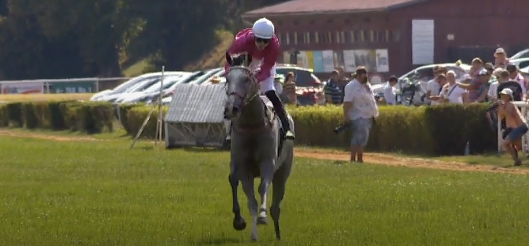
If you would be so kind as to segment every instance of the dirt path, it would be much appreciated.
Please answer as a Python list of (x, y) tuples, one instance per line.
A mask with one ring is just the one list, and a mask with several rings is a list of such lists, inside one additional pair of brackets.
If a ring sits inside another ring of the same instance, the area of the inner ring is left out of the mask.
[[(525, 174), (529, 174), (529, 169), (511, 168), (507, 168), (488, 165), (469, 165), (464, 163), (440, 161), (421, 158), (412, 158), (400, 157), (386, 154), (370, 153), (366, 153), (364, 159), (370, 163), (391, 166), (398, 166), (416, 168), (424, 168), (461, 171), (491, 172), (502, 173)], [(65, 136), (56, 136), (39, 133), (23, 132), (4, 130), (0, 130), (0, 136), (19, 137), (25, 137), (65, 142), (70, 141), (109, 141), (90, 137), (73, 136), (69, 137)], [(343, 161), (349, 161), (349, 153), (342, 151), (322, 150), (318, 150), (297, 148), (294, 154), (298, 157), (303, 157), (326, 160)]]
[[(500, 173), (529, 174), (529, 169), (499, 167), (490, 165), (469, 165), (465, 163), (449, 162), (419, 158), (411, 158), (399, 157), (385, 154), (371, 153), (366, 153), (364, 157), (365, 160), (370, 163), (392, 166), (397, 166), (417, 168), (424, 168), (448, 170), (459, 171), (493, 172)], [(345, 152), (333, 151), (307, 150), (308, 149), (296, 149), (295, 155), (298, 157), (303, 157), (326, 160), (347, 161), (349, 160), (349, 153)]]
[(23, 132), (4, 130), (0, 130), (0, 136), (18, 137), (22, 137), (33, 138), (64, 142), (73, 141), (99, 141), (100, 139), (93, 138), (89, 137), (73, 136), (75, 137), (58, 136), (43, 134), (41, 133)]

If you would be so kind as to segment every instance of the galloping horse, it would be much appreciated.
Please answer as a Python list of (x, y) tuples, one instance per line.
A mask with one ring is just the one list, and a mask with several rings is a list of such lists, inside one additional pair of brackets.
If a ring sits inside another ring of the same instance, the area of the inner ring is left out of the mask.
[[(239, 202), (237, 197), (238, 183), (241, 182), (244, 192), (248, 199), (248, 206), (251, 216), (251, 222), (250, 241), (257, 241), (258, 235), (257, 224), (267, 224), (267, 203), (271, 184), (273, 191), (272, 204), (270, 208), (270, 213), (273, 220), (277, 240), (281, 239), (279, 223), (281, 204), (285, 194), (286, 183), (291, 171), (293, 163), (294, 145), (292, 140), (281, 141), (280, 124), (269, 102), (268, 105), (259, 94), (259, 86), (253, 77), (252, 72), (248, 67), (251, 58), (244, 56), (234, 59), (227, 54), (226, 58), (230, 67), (226, 77), (226, 90), (229, 99), (226, 104), (226, 117), (232, 121), (231, 142), (231, 160), (229, 180), (232, 189), (234, 218), (233, 227), (237, 230), (242, 230), (246, 228), (245, 219), (241, 216)], [(254, 180), (257, 176), (262, 178), (259, 187), (259, 192), (261, 199), (261, 204), (259, 205), (254, 193)], [(292, 132), (294, 129), (293, 119), (289, 116)]]

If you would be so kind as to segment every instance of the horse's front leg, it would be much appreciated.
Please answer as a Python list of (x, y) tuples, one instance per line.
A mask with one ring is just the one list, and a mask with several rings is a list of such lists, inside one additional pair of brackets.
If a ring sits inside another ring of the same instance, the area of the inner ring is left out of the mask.
[(241, 182), (243, 189), (243, 190), (246, 195), (248, 199), (248, 208), (252, 218), (251, 219), (250, 240), (253, 241), (257, 241), (258, 237), (257, 225), (258, 213), (258, 203), (256, 197), (255, 199), (254, 184), (254, 178), (251, 174), (247, 174), (241, 178)]
[(230, 173), (228, 179), (229, 177), (229, 182), (232, 190), (232, 194), (233, 204), (232, 210), (234, 214), (233, 224), (233, 228), (238, 231), (243, 230), (246, 228), (246, 223), (244, 217), (242, 217), (240, 211), (240, 207), (238, 199), (238, 188), (239, 180), (234, 173)]
[(259, 212), (258, 224), (267, 224), (267, 212), (268, 196), (271, 184), (273, 179), (274, 173), (275, 160), (271, 160), (265, 161), (261, 164), (261, 182), (259, 186), (259, 192), (261, 199), (261, 203), (260, 207)]

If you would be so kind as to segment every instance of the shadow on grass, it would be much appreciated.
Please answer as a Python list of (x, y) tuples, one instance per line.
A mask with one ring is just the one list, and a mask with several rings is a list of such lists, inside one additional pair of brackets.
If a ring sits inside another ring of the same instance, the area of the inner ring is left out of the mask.
[(242, 244), (242, 245), (246, 244), (239, 239), (233, 238), (212, 238), (210, 239), (205, 239), (202, 241), (197, 242), (198, 245), (222, 245), (231, 244), (229, 245), (236, 244)]
[(180, 148), (177, 149), (179, 149), (186, 150), (184, 151), (195, 153), (216, 153), (227, 152), (229, 151), (218, 148), (210, 147), (205, 148), (195, 147), (184, 147)]

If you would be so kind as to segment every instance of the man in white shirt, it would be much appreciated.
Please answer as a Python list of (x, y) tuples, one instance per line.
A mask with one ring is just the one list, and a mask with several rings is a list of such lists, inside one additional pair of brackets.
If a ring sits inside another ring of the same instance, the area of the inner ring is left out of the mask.
[(468, 92), (464, 89), (458, 86), (457, 87), (456, 78), (456, 74), (453, 70), (449, 70), (451, 71), (448, 71), (445, 78), (444, 78), (440, 76), (440, 79), (446, 79), (447, 82), (443, 87), (440, 93), (440, 97), (443, 102), (463, 104), (463, 103), (468, 102)]
[(440, 85), (437, 81), (437, 76), (438, 76), (445, 73), (446, 72), (446, 68), (441, 66), (436, 66), (433, 68), (433, 72), (435, 77), (427, 83), (426, 96), (426, 102), (431, 101), (430, 105), (436, 105), (441, 103), (431, 99), (431, 97), (434, 97), (438, 96), (443, 85)]
[(397, 90), (395, 87), (396, 84), (398, 80), (395, 76), (391, 76), (388, 82), (384, 88), (384, 98), (385, 102), (389, 105), (396, 105), (396, 98)]
[(368, 81), (367, 69), (364, 67), (358, 67), (356, 70), (356, 78), (347, 84), (345, 88), (345, 93), (343, 106), (344, 120), (344, 124), (349, 125), (352, 129), (352, 133), (350, 150), (351, 154), (350, 159), (351, 162), (363, 162), (363, 156), (364, 148), (367, 144), (371, 128), (375, 117), (378, 117), (378, 108), (373, 93), (372, 89)]
[[(490, 84), (488, 89), (487, 96), (490, 102), (496, 102), (498, 98), (498, 90), (497, 90), (500, 83), (505, 82), (509, 80), (508, 72), (505, 69), (501, 68), (496, 68), (493, 73), (493, 75), (497, 78), (496, 81)], [(503, 75), (504, 77), (506, 73), (507, 77), (505, 78), (501, 76)]]

